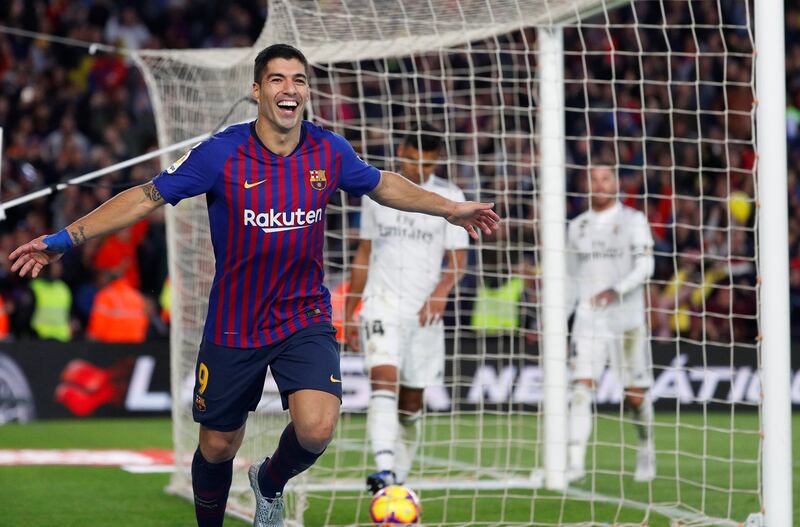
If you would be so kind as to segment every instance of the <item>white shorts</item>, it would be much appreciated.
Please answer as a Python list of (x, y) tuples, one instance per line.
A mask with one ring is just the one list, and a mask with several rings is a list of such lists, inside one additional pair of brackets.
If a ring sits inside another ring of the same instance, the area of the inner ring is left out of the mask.
[(590, 379), (598, 381), (608, 363), (623, 387), (648, 388), (652, 383), (652, 367), (646, 326), (641, 326), (620, 333), (607, 330), (597, 323), (593, 324), (586, 319), (576, 318), (573, 328), (572, 341), (574, 352), (572, 359), (572, 369), (573, 379)]
[(445, 360), (445, 342), (444, 327), (442, 322), (426, 326), (420, 326), (418, 321), (411, 319), (399, 321), (396, 316), (388, 316), (384, 318), (364, 317), (362, 312), (360, 327), (361, 346), (365, 354), (364, 366), (367, 371), (376, 366), (391, 365), (398, 368), (400, 386), (422, 389), (430, 386), (443, 384)]

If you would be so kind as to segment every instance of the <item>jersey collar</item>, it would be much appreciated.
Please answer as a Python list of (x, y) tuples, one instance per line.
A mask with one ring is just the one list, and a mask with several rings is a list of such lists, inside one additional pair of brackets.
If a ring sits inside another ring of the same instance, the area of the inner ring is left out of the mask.
[(611, 216), (617, 212), (621, 208), (621, 204), (619, 200), (616, 200), (612, 206), (607, 209), (603, 210), (604, 211), (597, 212), (590, 207), (590, 211), (591, 215), (597, 218), (603, 218), (609, 216)]
[(250, 124), (250, 134), (259, 145), (270, 154), (273, 156), (281, 158), (285, 157), (287, 158), (296, 154), (302, 147), (305, 141), (307, 133), (305, 119), (301, 123), (301, 131), (299, 140), (297, 145), (289, 155), (285, 156), (278, 155), (270, 150), (261, 140), (256, 131), (255, 125), (257, 121), (252, 121)]

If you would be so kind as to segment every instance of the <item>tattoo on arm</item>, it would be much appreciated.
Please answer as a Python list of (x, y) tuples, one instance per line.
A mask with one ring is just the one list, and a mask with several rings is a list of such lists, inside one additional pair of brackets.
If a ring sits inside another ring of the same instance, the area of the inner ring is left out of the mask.
[(141, 187), (146, 197), (152, 201), (159, 201), (163, 199), (161, 195), (158, 190), (152, 182), (146, 184)]
[(86, 242), (87, 238), (85, 234), (85, 227), (81, 225), (74, 229), (70, 230), (69, 233), (73, 241), (73, 245), (78, 245)]

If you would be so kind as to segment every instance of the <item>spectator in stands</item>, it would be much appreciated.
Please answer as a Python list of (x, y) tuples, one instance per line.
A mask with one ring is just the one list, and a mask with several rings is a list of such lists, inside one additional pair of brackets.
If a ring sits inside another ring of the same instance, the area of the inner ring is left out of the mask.
[(74, 116), (69, 113), (65, 113), (61, 120), (60, 127), (46, 136), (45, 143), (45, 154), (49, 160), (54, 160), (58, 159), (64, 150), (69, 146), (76, 148), (81, 159), (85, 158), (88, 154), (90, 144), (88, 138), (76, 128), (76, 122)]
[[(474, 290), (474, 301), (471, 307), (470, 326), (475, 330), (492, 334), (514, 331), (520, 328), (521, 316), (520, 309), (526, 284), (518, 271), (522, 264), (508, 261), (515, 253), (507, 250), (509, 236), (507, 226), (483, 237), (482, 261), (484, 274), (483, 279), (472, 287), (467, 286), (467, 290)], [(503, 207), (496, 207), (499, 211), (503, 212)]]
[(105, 270), (99, 271), (103, 285), (95, 297), (86, 333), (87, 337), (92, 340), (108, 343), (135, 343), (144, 342), (147, 336), (148, 318), (144, 297), (137, 289), (133, 288), (125, 278), (118, 272)]
[(72, 334), (70, 316), (72, 305), (72, 294), (70, 289), (62, 279), (63, 268), (61, 262), (56, 262), (53, 266), (39, 277), (30, 281), (30, 287), (33, 293), (34, 301), (34, 309), (31, 321), (31, 327), (39, 338), (46, 339), (52, 339), (66, 342), (70, 340)]
[(171, 313), (171, 292), (169, 279), (168, 278), (164, 280), (162, 290), (159, 296), (159, 303), (160, 311), (159, 315), (161, 319), (165, 324), (169, 324)]
[(131, 49), (140, 49), (151, 37), (150, 33), (146, 26), (142, 23), (136, 10), (132, 7), (124, 7), (119, 15), (115, 14), (109, 18), (105, 28), (105, 37), (108, 42), (123, 47)]
[(107, 271), (117, 272), (126, 279), (131, 287), (139, 289), (141, 285), (140, 271), (138, 262), (137, 249), (147, 232), (149, 223), (146, 219), (107, 237), (100, 242), (92, 259), (92, 267), (99, 272)]
[(654, 307), (654, 326), (650, 329), (654, 336), (665, 338), (673, 334), (688, 334), (691, 327), (690, 299), (697, 283), (700, 265), (700, 251), (694, 250), (677, 256), (678, 266), (674, 274), (667, 283), (660, 295), (658, 295)]

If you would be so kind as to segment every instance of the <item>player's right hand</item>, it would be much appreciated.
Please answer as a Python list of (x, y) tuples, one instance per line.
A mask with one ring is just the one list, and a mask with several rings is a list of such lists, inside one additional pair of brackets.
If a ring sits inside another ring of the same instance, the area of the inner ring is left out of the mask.
[(463, 227), (473, 239), (478, 240), (479, 238), (478, 232), (482, 231), (486, 236), (499, 229), (500, 216), (492, 210), (494, 203), (464, 202), (457, 202), (454, 206), (450, 215), (446, 217), (447, 221), (455, 225)]
[(359, 327), (357, 322), (351, 320), (346, 322), (345, 323), (345, 342), (353, 351), (360, 352), (360, 344)]
[(604, 309), (610, 305), (614, 303), (620, 298), (614, 289), (608, 289), (599, 293), (591, 298), (590, 302), (592, 307), (596, 309)]
[(64, 254), (47, 251), (47, 245), (42, 240), (46, 237), (43, 235), (19, 247), (9, 255), (9, 260), (13, 262), (11, 269), (11, 273), (19, 271), (19, 276), (24, 277), (30, 272), (31, 277), (36, 278), (39, 274), (44, 266), (57, 260)]

